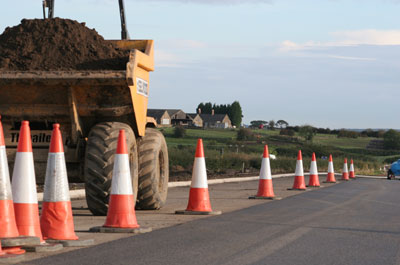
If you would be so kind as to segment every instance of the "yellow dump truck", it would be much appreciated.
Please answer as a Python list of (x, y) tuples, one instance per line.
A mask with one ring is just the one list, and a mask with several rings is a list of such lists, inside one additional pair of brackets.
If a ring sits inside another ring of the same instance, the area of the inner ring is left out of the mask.
[(127, 142), (130, 149), (130, 165), (134, 194), (137, 199), (137, 209), (158, 209), (166, 202), (169, 175), (167, 146), (163, 135), (154, 128), (156, 122), (147, 116), (147, 110), (149, 91), (149, 72), (154, 70), (153, 47), (153, 40), (121, 40), (113, 42), (122, 50), (130, 50), (129, 57), (126, 58), (126, 70), (105, 70), (49, 71), (0, 71), (0, 112), (2, 116), (8, 159), (11, 170), (14, 162), (21, 121), (26, 120), (30, 121), (34, 154), (37, 183), (43, 183), (52, 128), (52, 123), (61, 123), (68, 174), (70, 182), (80, 180), (85, 182), (86, 196), (88, 207), (94, 215), (105, 215), (107, 212), (114, 158), (119, 130), (124, 129), (127, 135)]

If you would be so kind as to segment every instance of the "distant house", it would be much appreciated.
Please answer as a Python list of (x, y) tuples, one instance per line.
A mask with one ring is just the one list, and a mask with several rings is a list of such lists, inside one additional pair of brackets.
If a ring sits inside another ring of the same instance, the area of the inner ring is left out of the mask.
[(199, 114), (195, 113), (189, 113), (187, 114), (187, 118), (189, 121), (188, 126), (199, 127), (203, 127), (203, 121)]
[(169, 113), (164, 109), (148, 109), (147, 114), (147, 116), (152, 117), (156, 120), (158, 128), (159, 127), (164, 127), (171, 126), (171, 119)]
[(186, 113), (179, 109), (166, 109), (171, 119), (171, 123), (172, 125), (176, 125), (187, 126), (189, 122), (189, 120), (187, 117)]
[(232, 128), (232, 123), (227, 114), (199, 114), (199, 115), (203, 121), (203, 128), (224, 128), (222, 129)]

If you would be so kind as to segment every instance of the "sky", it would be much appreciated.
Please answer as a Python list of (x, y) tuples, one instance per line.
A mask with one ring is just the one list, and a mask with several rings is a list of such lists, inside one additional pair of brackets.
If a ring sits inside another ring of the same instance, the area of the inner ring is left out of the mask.
[[(327, 128), (400, 128), (400, 15), (400, 0), (125, 0), (128, 31), (132, 39), (153, 39), (155, 43), (155, 71), (151, 73), (149, 107), (181, 109), (189, 113), (194, 112), (199, 102), (210, 102), (218, 104), (229, 104), (236, 100), (240, 102), (244, 116), (243, 123), (248, 124), (253, 120), (285, 120), (291, 125), (310, 125)], [(55, 16), (77, 20), (96, 30), (107, 39), (120, 39), (120, 30), (118, 0), (55, 0)], [(8, 26), (18, 25), (23, 18), (42, 18), (42, 0), (19, 0), (3, 3), (0, 12), (0, 33)]]

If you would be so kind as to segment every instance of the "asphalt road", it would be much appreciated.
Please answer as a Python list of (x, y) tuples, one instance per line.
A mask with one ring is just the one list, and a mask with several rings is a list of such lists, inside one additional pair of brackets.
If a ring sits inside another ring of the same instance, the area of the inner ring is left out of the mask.
[(218, 216), (200, 219), (178, 225), (157, 230), (146, 234), (124, 238), (95, 246), (27, 262), (26, 264), (195, 264), (355, 264), (400, 264), (400, 213), (399, 198), (400, 182), (370, 179), (358, 179), (310, 192), (306, 192), (277, 201), (257, 205)]

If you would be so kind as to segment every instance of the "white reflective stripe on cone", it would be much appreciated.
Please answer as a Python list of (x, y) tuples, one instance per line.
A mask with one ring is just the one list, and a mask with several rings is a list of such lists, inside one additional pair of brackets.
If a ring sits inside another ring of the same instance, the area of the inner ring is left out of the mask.
[(127, 154), (116, 154), (115, 156), (113, 172), (112, 181), (112, 187), (111, 194), (118, 195), (133, 195), (132, 185), (131, 178), (129, 162), (129, 155)]
[(333, 162), (329, 162), (328, 165), (328, 172), (330, 173), (334, 173), (334, 169)]
[(38, 203), (37, 198), (35, 175), (34, 169), (33, 154), (30, 152), (17, 152), (15, 161), (13, 174), (12, 181), (12, 189), (13, 199), (14, 203)]
[(5, 146), (0, 146), (0, 200), (12, 200), (12, 195), (10, 181), (9, 171), (7, 157)]
[(350, 171), (354, 171), (354, 167), (353, 164), (350, 164)]
[(262, 161), (262, 163), (260, 171), (260, 179), (272, 179), (270, 168), (270, 162), (269, 158), (263, 158)]
[(347, 163), (344, 163), (343, 170), (343, 172), (348, 172), (348, 170)]
[(297, 160), (296, 167), (295, 176), (304, 176), (304, 174), (302, 160)]
[(194, 161), (191, 186), (193, 188), (208, 188), (205, 160), (204, 157), (196, 157)]
[(317, 175), (318, 173), (317, 169), (317, 165), (316, 161), (312, 161), (310, 167), (310, 174), (313, 175)]
[(67, 176), (65, 160), (64, 153), (49, 153), (48, 157), (46, 173), (45, 181), (44, 194), (43, 200), (47, 202), (53, 202), (70, 201), (69, 188)]

